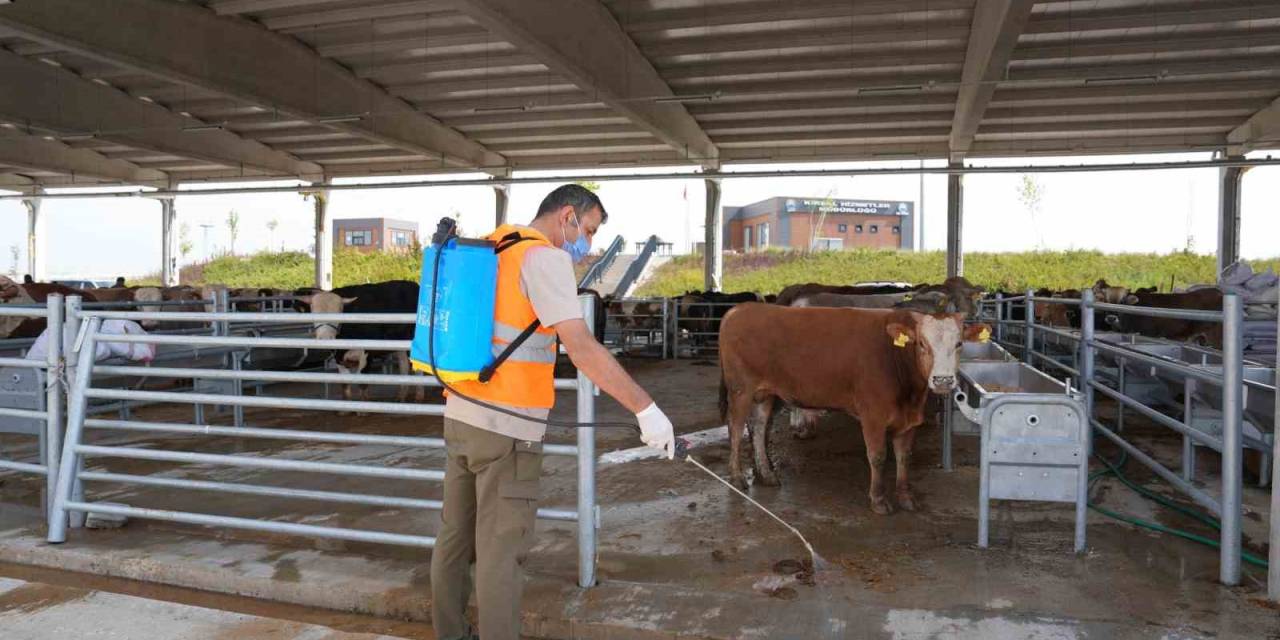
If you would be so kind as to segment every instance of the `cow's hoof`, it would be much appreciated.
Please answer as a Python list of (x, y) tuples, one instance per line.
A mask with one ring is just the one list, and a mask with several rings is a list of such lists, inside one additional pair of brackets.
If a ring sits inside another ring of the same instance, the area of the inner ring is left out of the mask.
[(903, 510), (903, 511), (912, 512), (916, 511), (917, 509), (913, 496), (909, 494), (898, 494), (896, 499), (899, 508)]
[(894, 510), (891, 504), (883, 497), (871, 500), (871, 509), (875, 514), (885, 516), (892, 514)]
[(735, 477), (731, 478), (731, 482), (735, 487), (744, 492), (749, 490), (750, 484), (745, 477)]
[(816, 434), (814, 433), (812, 429), (806, 428), (797, 428), (793, 430), (793, 438), (797, 440), (809, 440), (814, 438)]

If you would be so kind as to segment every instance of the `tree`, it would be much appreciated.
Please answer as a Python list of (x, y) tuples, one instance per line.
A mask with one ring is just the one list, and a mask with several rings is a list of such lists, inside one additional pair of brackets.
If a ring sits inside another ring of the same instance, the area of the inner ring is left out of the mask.
[(190, 238), (190, 225), (186, 222), (181, 222), (179, 229), (179, 240), (178, 247), (182, 261), (185, 262), (186, 258), (193, 248), (193, 243)]
[(588, 189), (593, 192), (598, 193), (600, 188), (600, 183), (595, 181), (587, 180), (580, 180), (573, 183)]
[(1017, 188), (1018, 198), (1023, 205), (1030, 217), (1033, 228), (1037, 235), (1039, 249), (1044, 247), (1043, 237), (1038, 226), (1037, 217), (1041, 209), (1046, 189), (1033, 174), (1022, 174), (1020, 183)]
[(278, 218), (272, 218), (265, 224), (269, 232), (268, 250), (273, 250), (274, 246), (274, 233), (279, 224)]
[(228, 214), (226, 221), (226, 225), (229, 230), (230, 240), (228, 250), (229, 255), (235, 255), (235, 244), (238, 236), (239, 220), (239, 215), (235, 210), (231, 210)]

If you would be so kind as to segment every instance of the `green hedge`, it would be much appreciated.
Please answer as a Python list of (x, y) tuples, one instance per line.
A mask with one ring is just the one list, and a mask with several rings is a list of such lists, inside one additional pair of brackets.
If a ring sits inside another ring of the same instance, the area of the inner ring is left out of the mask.
[[(965, 255), (966, 276), (973, 282), (993, 289), (1015, 290), (1043, 287), (1058, 289), (1085, 287), (1101, 276), (1116, 285), (1168, 287), (1215, 281), (1215, 257), (1178, 252), (1166, 255), (1150, 254), (1105, 254), (1095, 251), (1067, 251), (1063, 252), (973, 253)], [(771, 251), (725, 255), (725, 290), (774, 293), (791, 283), (815, 282), (846, 284), (867, 281), (939, 282), (945, 278), (944, 253), (935, 251), (918, 253), (876, 250), (852, 250), (807, 253), (792, 251)], [(184, 284), (220, 283), (235, 287), (263, 287), (296, 288), (313, 284), (313, 260), (304, 251), (223, 257), (183, 269)], [(343, 250), (334, 253), (335, 285), (340, 286), (398, 279), (417, 280), (421, 269), (421, 252), (390, 253)], [(678, 256), (655, 270), (652, 278), (638, 290), (637, 295), (669, 296), (703, 288), (702, 256)], [(1254, 269), (1280, 268), (1280, 258), (1253, 261)], [(135, 283), (159, 280), (153, 276)]]
[[(1155, 285), (1166, 291), (1172, 282), (1175, 287), (1215, 281), (1215, 257), (1179, 252), (1168, 254), (1105, 254), (1094, 250), (1006, 253), (970, 253), (965, 255), (965, 273), (968, 280), (991, 289), (1018, 290), (1043, 287), (1062, 289), (1085, 287), (1102, 277), (1110, 282), (1134, 287)], [(743, 254), (724, 255), (724, 291), (751, 291), (774, 294), (790, 283), (818, 282), (832, 284), (850, 284), (867, 281), (939, 282), (945, 278), (945, 255), (942, 251), (920, 252), (865, 250), (805, 252), (774, 250)], [(636, 293), (642, 296), (669, 296), (703, 288), (702, 256), (679, 256), (656, 269), (652, 277)], [(1252, 261), (1255, 269), (1280, 268), (1280, 258)]]

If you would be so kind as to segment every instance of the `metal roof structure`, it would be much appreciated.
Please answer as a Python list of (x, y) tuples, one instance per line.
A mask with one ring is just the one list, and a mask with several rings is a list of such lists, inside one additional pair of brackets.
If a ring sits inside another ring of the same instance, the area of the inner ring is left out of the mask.
[(1226, 150), (1234, 154), (1280, 143), (1280, 0), (176, 0), (0, 0), (0, 187), (110, 183), (164, 186), (178, 182), (293, 177), (315, 182), (331, 177), (478, 171), (506, 177), (512, 170), (749, 163)]

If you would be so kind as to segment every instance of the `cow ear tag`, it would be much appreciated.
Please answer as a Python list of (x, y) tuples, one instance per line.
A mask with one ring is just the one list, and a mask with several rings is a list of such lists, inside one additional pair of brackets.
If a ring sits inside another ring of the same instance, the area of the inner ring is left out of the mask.
[(895, 346), (901, 348), (905, 347), (910, 340), (909, 336), (904, 333), (899, 333), (899, 335), (895, 338), (894, 343)]
[(984, 343), (988, 342), (991, 334), (989, 329), (984, 327), (978, 336), (979, 342)]

